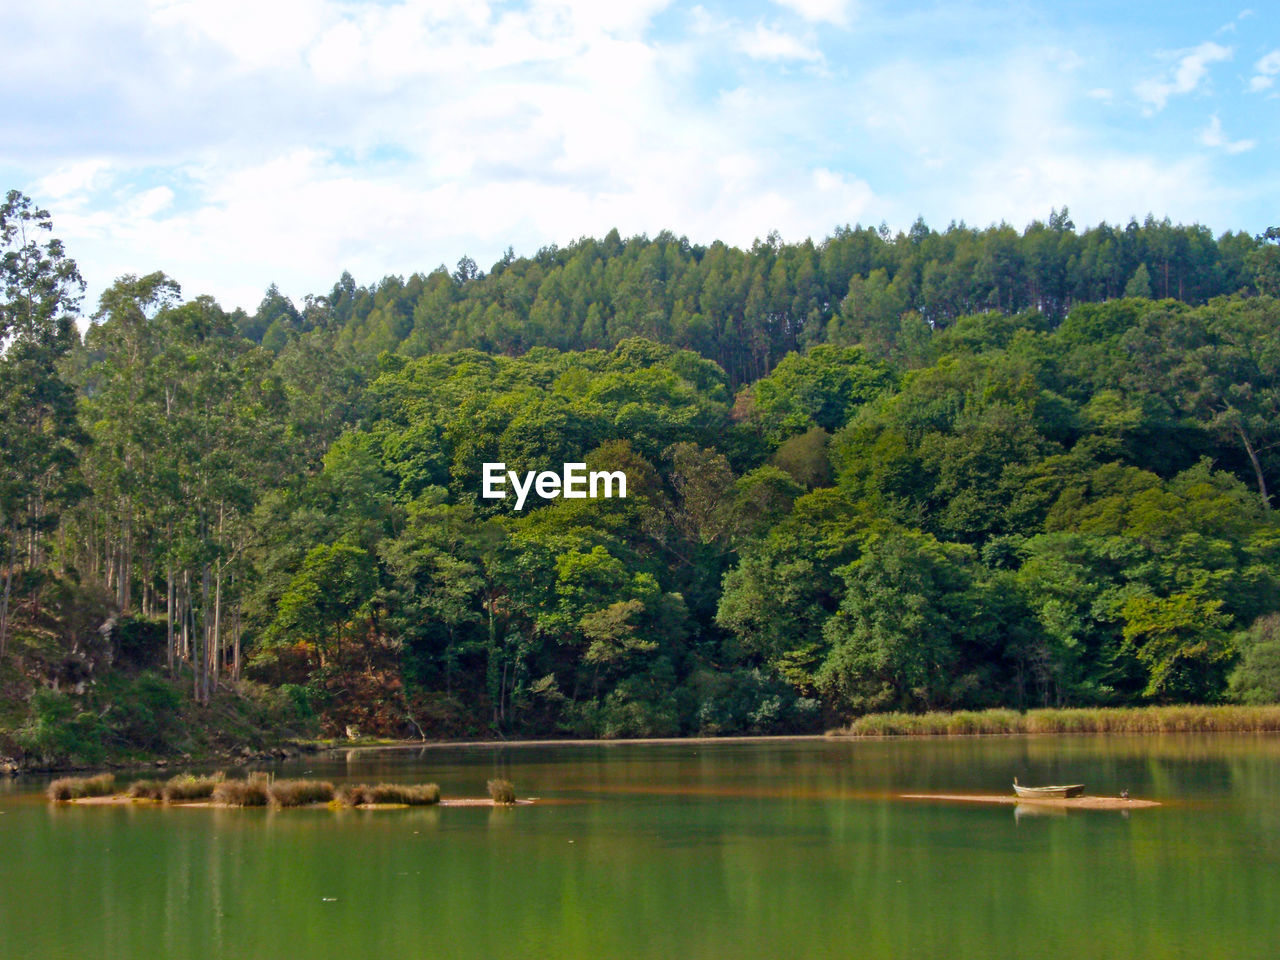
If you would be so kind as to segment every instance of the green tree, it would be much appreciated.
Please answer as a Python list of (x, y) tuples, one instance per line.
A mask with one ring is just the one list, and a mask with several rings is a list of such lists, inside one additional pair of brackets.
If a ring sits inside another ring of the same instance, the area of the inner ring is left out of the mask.
[(1226, 663), (1232, 652), (1229, 635), (1230, 617), (1222, 613), (1223, 600), (1207, 598), (1197, 591), (1183, 591), (1164, 597), (1141, 594), (1129, 599), (1120, 610), (1125, 622), (1123, 633), (1126, 642), (1136, 647), (1136, 656), (1147, 668), (1148, 676), (1143, 695), (1166, 702), (1202, 702), (1221, 689)]
[(1123, 295), (1127, 298), (1135, 298), (1152, 299), (1152, 292), (1150, 275), (1145, 263), (1140, 263), (1126, 284)]
[(844, 709), (859, 712), (888, 709), (932, 709), (948, 706), (954, 681), (953, 671), (961, 661), (967, 635), (977, 622), (971, 596), (975, 556), (967, 547), (940, 543), (927, 535), (894, 529), (872, 538), (860, 560), (837, 571), (847, 586), (839, 608), (823, 628), (830, 650), (817, 675), (818, 688)]
[(1280, 297), (1280, 227), (1271, 226), (1256, 238), (1258, 245), (1250, 257), (1253, 270), (1253, 282), (1258, 291), (1273, 297)]
[(366, 550), (346, 543), (340, 542), (313, 547), (308, 553), (281, 600), (279, 610), (268, 632), (268, 649), (298, 642), (308, 643), (315, 652), (318, 667), (323, 670), (333, 661), (335, 666), (341, 668), (342, 642), (370, 629), (374, 612), (372, 604), (377, 580), (376, 564)]
[(1230, 694), (1233, 699), (1246, 703), (1261, 704), (1280, 702), (1280, 614), (1273, 613), (1256, 620), (1249, 629), (1235, 636), (1235, 645), (1240, 655), (1239, 661), (1230, 676)]
[(78, 450), (86, 439), (77, 421), (73, 388), (61, 377), (61, 362), (78, 340), (73, 321), (84, 284), (75, 265), (56, 238), (41, 240), (52, 231), (51, 216), (18, 191), (10, 191), (0, 209), (0, 424), (0, 549), (4, 557), (3, 585), (0, 589), (0, 655), (6, 646), (14, 578), (19, 562), (26, 571), (33, 602), (38, 603), (40, 574), (46, 558), (45, 539), (58, 526), (61, 513), (85, 493), (77, 473)]

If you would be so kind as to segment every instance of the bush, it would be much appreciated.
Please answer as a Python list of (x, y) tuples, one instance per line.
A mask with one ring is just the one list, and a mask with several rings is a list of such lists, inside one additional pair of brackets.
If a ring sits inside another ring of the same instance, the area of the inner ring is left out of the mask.
[(75, 701), (65, 693), (45, 688), (36, 691), (30, 699), (28, 720), (15, 732), (15, 738), (24, 752), (47, 763), (96, 764), (102, 760), (106, 728), (97, 713), (81, 710)]
[(1236, 643), (1241, 655), (1240, 660), (1230, 677), (1230, 695), (1233, 700), (1252, 705), (1270, 704), (1280, 701), (1280, 614), (1272, 614), (1255, 621), (1251, 628), (1236, 636)]
[(210, 798), (216, 786), (225, 779), (225, 774), (220, 772), (212, 775), (199, 777), (188, 774), (178, 775), (166, 782), (161, 798), (166, 802), (200, 800)]
[(164, 782), (157, 780), (144, 780), (133, 781), (126, 792), (128, 796), (135, 799), (146, 799), (159, 800), (163, 799)]
[(509, 781), (504, 779), (493, 779), (488, 781), (487, 788), (490, 798), (497, 804), (513, 804), (517, 801), (513, 784)]
[(178, 731), (177, 717), (181, 706), (181, 699), (173, 683), (152, 672), (145, 672), (129, 681), (115, 674), (103, 684), (98, 695), (109, 706), (103, 715), (103, 721), (111, 730), (115, 739), (151, 751), (163, 751), (170, 747), (170, 740)]
[(226, 780), (216, 785), (211, 795), (214, 803), (234, 807), (267, 806), (269, 799), (269, 787), (267, 782), (259, 777), (246, 780)]
[(790, 686), (775, 674), (756, 668), (721, 672), (706, 670), (696, 671), (685, 688), (698, 704), (694, 716), (698, 735), (711, 736), (734, 734), (767, 734), (807, 729), (817, 717), (817, 702), (800, 700)]
[(57, 779), (50, 783), (46, 791), (48, 799), (52, 801), (67, 801), (81, 798), (110, 795), (114, 789), (114, 774), (106, 773), (90, 777), (73, 777)]
[(283, 808), (304, 806), (317, 803), (326, 803), (334, 800), (334, 788), (331, 782), (296, 780), (278, 780), (266, 787), (271, 806)]
[(158, 666), (164, 656), (166, 643), (166, 629), (163, 622), (125, 615), (118, 619), (111, 633), (111, 639), (117, 646), (117, 664), (138, 668)]
[(336, 794), (337, 801), (347, 806), (399, 804), (414, 806), (438, 804), (440, 799), (440, 790), (437, 784), (419, 784), (415, 785), (383, 783), (373, 786), (363, 784), (343, 786)]

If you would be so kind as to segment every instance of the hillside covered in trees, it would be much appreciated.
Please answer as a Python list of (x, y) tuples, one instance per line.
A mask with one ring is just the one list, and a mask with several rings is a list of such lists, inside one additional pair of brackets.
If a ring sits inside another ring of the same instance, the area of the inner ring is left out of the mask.
[[(248, 703), (257, 722), (398, 736), (632, 736), (816, 730), (869, 710), (1276, 700), (1280, 695), (1280, 525), (1271, 504), (1280, 466), (1280, 255), (1272, 230), (1260, 238), (1154, 221), (1076, 231), (1065, 210), (1027, 228), (843, 229), (820, 243), (695, 246), (673, 236), (589, 239), (479, 269), (473, 262), (360, 288), (350, 276), (297, 307), (273, 287), (254, 315), (191, 298), (161, 273), (120, 277), (77, 330), (79, 275), (39, 209), (14, 192), (3, 208), (0, 488), (0, 754), (76, 761), (106, 748), (183, 749), (176, 692), (193, 716)], [(578, 461), (628, 475), (626, 499), (497, 501), (480, 497), (481, 464), (500, 461), (518, 472)]]

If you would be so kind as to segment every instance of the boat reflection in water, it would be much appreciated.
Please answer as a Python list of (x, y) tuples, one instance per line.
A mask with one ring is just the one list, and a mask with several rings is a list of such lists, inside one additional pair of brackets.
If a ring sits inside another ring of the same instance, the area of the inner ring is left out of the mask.
[(1015, 823), (1025, 818), (1065, 818), (1068, 814), (1066, 809), (1059, 807), (1053, 807), (1035, 804), (1014, 804), (1014, 813)]

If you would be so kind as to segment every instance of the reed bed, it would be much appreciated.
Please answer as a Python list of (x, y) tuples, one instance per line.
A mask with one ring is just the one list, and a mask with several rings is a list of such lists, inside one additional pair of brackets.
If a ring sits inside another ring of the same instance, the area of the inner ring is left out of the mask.
[(337, 791), (335, 798), (339, 804), (349, 806), (401, 804), (412, 806), (434, 805), (440, 803), (440, 788), (434, 783), (418, 784), (394, 784), (382, 783), (375, 785), (360, 784), (344, 786)]
[(268, 782), (264, 779), (252, 777), (246, 780), (226, 780), (216, 785), (210, 797), (214, 803), (231, 807), (256, 807), (265, 806), (269, 803)]
[(114, 791), (114, 774), (105, 773), (90, 777), (71, 777), (54, 780), (47, 788), (46, 795), (50, 801), (68, 801), (87, 797), (108, 796)]
[(217, 785), (225, 781), (225, 773), (220, 772), (207, 776), (196, 776), (188, 774), (177, 775), (166, 782), (162, 794), (162, 799), (167, 803), (209, 799)]
[(332, 783), (325, 781), (293, 780), (276, 780), (265, 786), (270, 806), (281, 808), (304, 806), (319, 803), (328, 803), (334, 799), (334, 787)]
[(1159, 706), (1120, 708), (1037, 709), (1021, 713), (1006, 709), (915, 714), (899, 713), (868, 714), (839, 729), (829, 731), (828, 736), (837, 737), (989, 735), (1035, 733), (1184, 733), (1217, 732), (1280, 732), (1280, 704), (1263, 706)]
[(132, 782), (126, 792), (127, 796), (134, 799), (148, 799), (158, 801), (162, 800), (165, 786), (164, 781), (143, 779)]
[(489, 795), (495, 804), (514, 804), (516, 800), (514, 786), (510, 781), (503, 779), (492, 779), (487, 782), (487, 788)]

